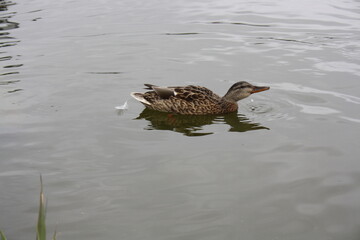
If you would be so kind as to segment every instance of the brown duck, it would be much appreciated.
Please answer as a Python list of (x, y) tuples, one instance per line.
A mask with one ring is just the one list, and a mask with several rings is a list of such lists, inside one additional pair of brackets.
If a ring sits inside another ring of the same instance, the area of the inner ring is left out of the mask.
[(226, 94), (222, 97), (214, 93), (210, 90), (204, 87), (191, 85), (187, 86), (169, 87), (160, 87), (149, 84), (145, 84), (146, 88), (152, 90), (144, 93), (139, 93), (135, 92), (131, 93), (132, 97), (144, 104), (147, 108), (163, 112), (167, 112), (188, 115), (223, 114), (238, 111), (238, 101), (247, 97), (252, 94), (270, 89), (269, 87), (261, 86), (256, 86), (244, 81), (233, 84)]

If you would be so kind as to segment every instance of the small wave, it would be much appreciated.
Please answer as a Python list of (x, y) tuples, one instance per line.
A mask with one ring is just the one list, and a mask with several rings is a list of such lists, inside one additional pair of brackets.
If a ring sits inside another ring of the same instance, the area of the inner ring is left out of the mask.
[[(240, 111), (247, 111), (246, 115), (250, 117), (253, 120), (259, 121), (263, 120), (270, 121), (282, 119), (285, 120), (291, 120), (295, 118), (292, 115), (290, 110), (292, 106), (291, 104), (285, 101), (273, 101), (271, 104), (267, 102), (256, 102), (252, 99), (251, 98), (250, 102), (243, 105), (242, 106)], [(287, 109), (286, 113), (281, 109)], [(248, 114), (253, 114), (251, 115)]]
[(289, 102), (295, 106), (300, 107), (301, 109), (300, 111), (304, 113), (311, 114), (327, 115), (330, 114), (341, 113), (338, 110), (326, 107), (318, 106), (314, 106), (302, 104), (297, 103), (290, 101)]
[(355, 96), (339, 93), (331, 91), (321, 90), (296, 84), (290, 83), (280, 83), (278, 84), (272, 84), (271, 88), (274, 88), (282, 90), (298, 92), (303, 93), (313, 93), (330, 95), (335, 97), (340, 98), (348, 102), (356, 104), (360, 104), (360, 98)]
[(252, 23), (238, 22), (230, 22), (216, 21), (212, 21), (214, 22), (210, 22), (210, 24), (226, 24), (241, 25), (245, 26), (258, 27), (270, 27), (273, 25), (265, 24), (256, 24)]
[(254, 113), (260, 114), (267, 113), (273, 110), (273, 107), (267, 104), (263, 103), (254, 103), (252, 100), (251, 103), (246, 105), (247, 110)]
[(180, 33), (167, 33), (164, 35), (173, 35), (177, 36), (177, 35), (181, 36), (186, 35), (196, 35), (200, 33), (192, 32), (182, 32)]
[(351, 73), (355, 75), (360, 76), (360, 65), (354, 63), (335, 61), (331, 62), (322, 62), (315, 64), (315, 67), (323, 71), (332, 72), (344, 72)]
[(341, 118), (352, 122), (359, 123), (360, 123), (360, 119), (353, 118), (345, 116), (341, 116)]

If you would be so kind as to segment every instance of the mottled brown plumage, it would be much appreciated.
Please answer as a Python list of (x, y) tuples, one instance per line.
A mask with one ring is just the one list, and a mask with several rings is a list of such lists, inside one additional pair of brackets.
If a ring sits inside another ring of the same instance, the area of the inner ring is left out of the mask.
[(270, 87), (258, 87), (243, 81), (234, 84), (223, 97), (221, 97), (210, 90), (204, 87), (191, 85), (179, 87), (160, 87), (146, 83), (147, 89), (153, 90), (143, 93), (130, 93), (133, 97), (145, 105), (147, 108), (163, 112), (168, 112), (187, 115), (197, 115), (218, 114), (222, 114), (237, 111), (238, 108), (237, 101), (247, 97), (253, 93), (268, 90)]

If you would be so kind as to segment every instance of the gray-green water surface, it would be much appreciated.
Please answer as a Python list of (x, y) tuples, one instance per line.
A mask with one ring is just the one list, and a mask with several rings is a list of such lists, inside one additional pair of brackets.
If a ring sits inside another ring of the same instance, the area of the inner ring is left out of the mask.
[[(339, 239), (356, 240), (360, 238), (360, 93), (360, 2), (355, 0), (307, 0), (299, 1), (171, 0), (99, 0), (61, 0), (5, 1), (0, 3), (0, 227), (10, 239), (22, 240), (35, 238), (40, 173), (43, 177), (44, 190), (48, 200), (48, 232), (57, 227), (58, 239), (203, 240), (267, 240), (272, 239), (295, 240), (313, 239), (320, 240)], [(142, 91), (144, 82), (163, 86), (192, 84), (206, 86), (222, 96), (233, 83), (241, 80), (272, 87), (269, 91), (256, 94), (240, 102), (239, 113), (220, 116), (185, 117), (144, 111), (144, 107), (129, 96), (129, 92)], [(114, 108), (126, 102), (129, 109), (120, 112)]]

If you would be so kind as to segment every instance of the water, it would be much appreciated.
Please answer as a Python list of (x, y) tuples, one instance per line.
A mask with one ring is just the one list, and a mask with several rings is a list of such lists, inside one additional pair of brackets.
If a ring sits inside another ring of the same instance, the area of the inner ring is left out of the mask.
[[(0, 44), (0, 227), (10, 240), (35, 238), (40, 172), (43, 176), (45, 193), (48, 200), (48, 232), (57, 227), (58, 239), (182, 239), (284, 239), (288, 240), (307, 239), (360, 239), (360, 166), (359, 161), (360, 77), (360, 3), (354, 0), (280, 1), (200, 1), (162, 1), (158, 0), (104, 1), (17, 1), (1, 1)], [(130, 98), (129, 92), (141, 90), (143, 82), (164, 85), (203, 85), (223, 95), (231, 84), (241, 80), (272, 87), (270, 91), (262, 92), (240, 102), (239, 113), (223, 116), (183, 117), (146, 111), (141, 104)], [(114, 109), (126, 102), (129, 108), (121, 111)]]

